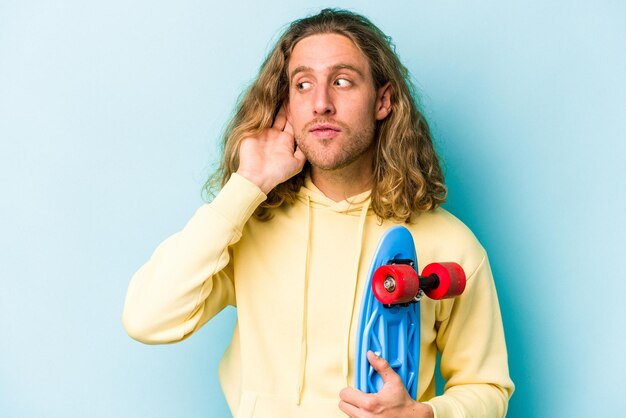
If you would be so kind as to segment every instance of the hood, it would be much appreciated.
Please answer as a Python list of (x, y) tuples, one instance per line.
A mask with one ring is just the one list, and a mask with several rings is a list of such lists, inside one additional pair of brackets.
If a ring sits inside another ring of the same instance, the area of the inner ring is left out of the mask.
[(336, 202), (324, 195), (315, 185), (312, 181), (309, 175), (307, 175), (304, 183), (297, 195), (298, 200), (310, 205), (310, 209), (325, 209), (354, 216), (362, 216), (363, 207), (367, 206), (366, 211), (370, 209), (371, 195), (371, 190), (366, 191), (338, 202)]
[(351, 256), (346, 257), (346, 262), (352, 264), (352, 274), (345, 279), (353, 281), (352, 293), (344, 295), (350, 300), (345, 305), (345, 310), (339, 317), (345, 319), (345, 337), (344, 344), (345, 350), (342, 356), (342, 373), (347, 386), (351, 385), (348, 378), (349, 374), (350, 332), (352, 327), (352, 320), (356, 302), (359, 269), (362, 253), (364, 229), (367, 215), (370, 210), (371, 194), (369, 190), (341, 201), (336, 202), (324, 195), (313, 183), (308, 174), (297, 196), (298, 200), (307, 206), (307, 232), (305, 264), (302, 269), (303, 293), (300, 350), (300, 362), (298, 370), (298, 386), (296, 396), (296, 404), (301, 404), (304, 386), (308, 344), (307, 339), (307, 325), (310, 257), (312, 212), (322, 210), (332, 211), (359, 218), (358, 226), (354, 232), (354, 248)]

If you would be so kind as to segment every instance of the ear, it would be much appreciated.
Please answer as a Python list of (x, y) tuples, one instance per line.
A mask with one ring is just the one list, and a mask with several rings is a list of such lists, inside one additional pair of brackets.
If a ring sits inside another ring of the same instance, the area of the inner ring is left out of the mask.
[(386, 118), (392, 110), (391, 101), (393, 90), (390, 82), (388, 82), (379, 88), (377, 92), (376, 106), (376, 110), (375, 114), (376, 120), (382, 120)]

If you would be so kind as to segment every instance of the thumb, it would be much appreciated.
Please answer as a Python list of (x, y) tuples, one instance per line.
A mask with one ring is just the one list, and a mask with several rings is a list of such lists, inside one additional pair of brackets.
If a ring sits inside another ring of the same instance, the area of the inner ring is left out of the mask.
[(387, 361), (383, 358), (376, 355), (373, 351), (369, 350), (367, 353), (368, 360), (373, 367), (376, 371), (381, 377), (384, 384), (388, 383), (395, 379), (399, 377), (395, 371), (391, 367)]
[(302, 151), (299, 146), (296, 146), (296, 150), (294, 152), (294, 156), (298, 162), (301, 169), (303, 167), (305, 162), (306, 162), (306, 157)]

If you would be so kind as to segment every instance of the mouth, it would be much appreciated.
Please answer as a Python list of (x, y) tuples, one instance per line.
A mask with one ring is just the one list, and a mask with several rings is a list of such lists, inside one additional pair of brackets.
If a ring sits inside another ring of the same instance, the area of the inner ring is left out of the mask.
[(321, 138), (331, 138), (335, 136), (341, 132), (341, 129), (335, 125), (329, 124), (316, 124), (308, 131), (315, 136)]

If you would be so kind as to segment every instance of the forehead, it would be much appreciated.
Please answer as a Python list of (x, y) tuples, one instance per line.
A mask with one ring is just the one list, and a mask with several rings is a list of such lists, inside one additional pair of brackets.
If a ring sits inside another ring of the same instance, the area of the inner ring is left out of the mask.
[(288, 71), (291, 76), (294, 69), (304, 67), (317, 72), (321, 72), (333, 67), (342, 66), (351, 66), (357, 68), (364, 74), (370, 75), (370, 69), (368, 61), (365, 56), (352, 40), (343, 35), (337, 34), (316, 34), (304, 38), (296, 43), (289, 58)]

